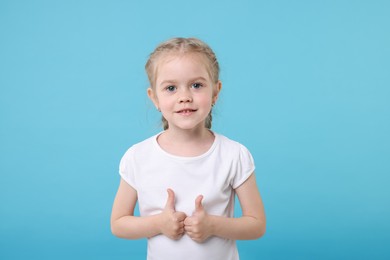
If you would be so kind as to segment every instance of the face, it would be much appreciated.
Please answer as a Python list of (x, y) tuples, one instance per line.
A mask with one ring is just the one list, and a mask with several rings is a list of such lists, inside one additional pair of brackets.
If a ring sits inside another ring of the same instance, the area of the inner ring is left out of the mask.
[(207, 70), (205, 57), (199, 54), (185, 54), (179, 55), (172, 54), (161, 58), (157, 63), (155, 88), (148, 88), (148, 95), (156, 106), (161, 112), (169, 124), (169, 129), (181, 129), (186, 130), (198, 128), (204, 128), (205, 120), (209, 113), (218, 96), (219, 91), (221, 87), (221, 83), (213, 83)]

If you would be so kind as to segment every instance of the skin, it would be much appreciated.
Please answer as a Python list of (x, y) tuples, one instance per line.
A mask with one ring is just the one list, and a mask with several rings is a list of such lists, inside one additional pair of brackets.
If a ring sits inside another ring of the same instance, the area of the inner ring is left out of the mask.
[[(155, 236), (162, 234), (174, 240), (179, 239), (185, 234), (200, 244), (212, 236), (230, 239), (239, 240), (257, 239), (265, 233), (266, 220), (262, 201), (257, 187), (255, 175), (253, 173), (246, 181), (235, 190), (239, 200), (242, 211), (242, 216), (237, 218), (230, 218), (208, 214), (202, 204), (203, 197), (201, 193), (194, 201), (194, 213), (188, 217), (184, 212), (176, 211), (175, 206), (175, 194), (173, 190), (167, 188), (167, 201), (164, 209), (160, 214), (144, 217), (134, 216), (134, 210), (137, 200), (137, 191), (121, 179), (113, 206), (111, 218), (111, 225), (112, 233), (120, 238), (135, 239)], [(202, 154), (208, 150), (214, 141), (214, 136), (204, 125), (207, 116), (217, 99), (222, 86), (220, 81), (213, 83), (205, 65), (206, 59), (200, 54), (172, 54), (161, 58), (157, 65), (158, 72), (155, 85), (147, 90), (147, 94), (169, 123), (169, 128), (159, 136), (158, 141), (161, 148), (172, 154), (180, 156), (196, 156)]]
[[(169, 122), (169, 129), (159, 136), (158, 142), (162, 148), (173, 154), (183, 156), (196, 156), (208, 150), (214, 140), (214, 136), (204, 126), (205, 119), (216, 101), (222, 86), (221, 82), (213, 83), (204, 64), (206, 59), (198, 54), (173, 55), (162, 57), (157, 67), (158, 74), (157, 74), (155, 86), (147, 90), (147, 94), (156, 107)], [(178, 113), (186, 108), (196, 110), (189, 115)]]

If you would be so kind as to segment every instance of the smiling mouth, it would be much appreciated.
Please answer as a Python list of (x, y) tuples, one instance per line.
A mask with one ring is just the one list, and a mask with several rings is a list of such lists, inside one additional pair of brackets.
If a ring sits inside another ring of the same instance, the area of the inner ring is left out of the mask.
[(192, 109), (182, 109), (184, 110), (180, 110), (175, 113), (178, 113), (183, 115), (187, 115), (197, 111), (198, 110)]

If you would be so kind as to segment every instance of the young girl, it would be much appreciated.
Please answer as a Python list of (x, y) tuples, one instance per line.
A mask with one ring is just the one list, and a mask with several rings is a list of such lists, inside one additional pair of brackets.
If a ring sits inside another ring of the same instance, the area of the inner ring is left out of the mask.
[[(253, 159), (249, 151), (242, 145), (210, 130), (211, 126), (211, 110), (217, 100), (222, 86), (219, 80), (219, 66), (214, 52), (202, 41), (192, 38), (175, 38), (160, 44), (151, 55), (146, 65), (150, 86), (146, 92), (163, 117), (164, 131), (133, 146), (125, 153), (120, 163), (120, 185), (113, 206), (111, 220), (111, 228), (114, 235), (129, 239), (148, 238), (148, 259), (187, 259), (219, 259), (223, 260), (239, 259), (235, 240), (257, 239), (265, 233), (265, 216), (262, 202), (255, 180)], [(235, 193), (237, 194), (242, 211), (242, 217), (233, 217)], [(140, 216), (134, 216), (134, 210), (138, 200)]]

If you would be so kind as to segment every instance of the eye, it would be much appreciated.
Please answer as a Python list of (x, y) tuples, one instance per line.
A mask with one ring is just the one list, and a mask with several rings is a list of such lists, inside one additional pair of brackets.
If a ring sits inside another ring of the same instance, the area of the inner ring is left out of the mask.
[(176, 87), (172, 85), (168, 86), (165, 88), (168, 92), (174, 92), (176, 89)]
[(200, 83), (193, 83), (191, 86), (192, 88), (197, 89), (201, 88), (203, 85)]

